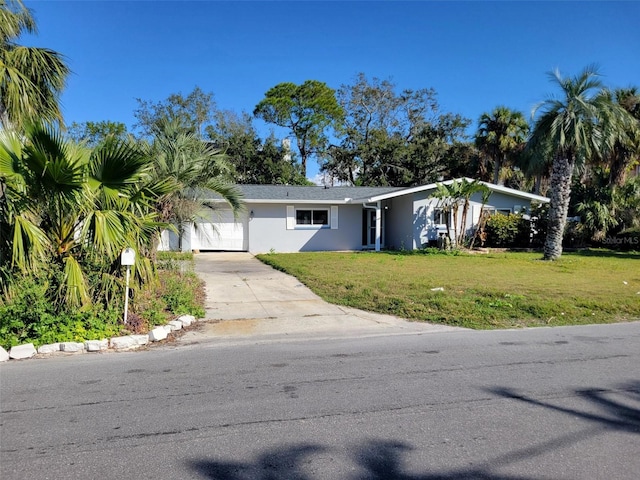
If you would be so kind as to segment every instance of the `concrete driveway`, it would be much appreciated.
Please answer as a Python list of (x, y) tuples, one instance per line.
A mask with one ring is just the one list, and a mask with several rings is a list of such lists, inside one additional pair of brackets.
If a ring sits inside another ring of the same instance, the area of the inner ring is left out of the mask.
[(452, 331), (460, 328), (407, 321), (397, 317), (372, 313), (327, 303), (302, 284), (296, 278), (278, 271), (264, 264), (248, 253), (215, 252), (195, 254), (195, 272), (206, 282), (206, 319), (211, 321), (201, 323), (199, 329), (188, 332), (179, 339), (180, 343), (199, 343), (206, 339), (275, 336), (321, 335), (330, 336), (391, 334)]

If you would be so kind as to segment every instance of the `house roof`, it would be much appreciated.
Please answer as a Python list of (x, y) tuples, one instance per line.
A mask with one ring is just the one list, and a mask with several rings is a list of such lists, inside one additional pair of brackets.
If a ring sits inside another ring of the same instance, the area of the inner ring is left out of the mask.
[(284, 203), (294, 201), (298, 203), (360, 203), (370, 197), (401, 191), (404, 187), (363, 187), (343, 186), (333, 187), (313, 186), (267, 185), (237, 185), (246, 203)]
[[(241, 193), (245, 203), (285, 203), (289, 202), (323, 204), (371, 203), (392, 198), (424, 191), (433, 190), (437, 188), (438, 183), (448, 185), (461, 179), (457, 179), (423, 185), (414, 187), (371, 187), (349, 186), (326, 187), (320, 186), (260, 185), (252, 185), (240, 184), (236, 186)], [(480, 181), (493, 191), (524, 199), (545, 203), (550, 200), (545, 197), (502, 186)], [(210, 200), (222, 200), (218, 195), (214, 195)], [(467, 178), (471, 183), (472, 179)]]

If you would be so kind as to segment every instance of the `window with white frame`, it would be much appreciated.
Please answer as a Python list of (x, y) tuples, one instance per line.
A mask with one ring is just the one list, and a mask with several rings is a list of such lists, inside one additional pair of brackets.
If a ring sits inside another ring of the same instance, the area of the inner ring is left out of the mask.
[(511, 209), (507, 208), (483, 207), (483, 213), (489, 215), (494, 215), (498, 214), (505, 215), (509, 215), (512, 213)]
[(443, 209), (439, 208), (435, 208), (433, 212), (433, 220), (434, 224), (446, 224), (447, 222), (447, 212)]
[(332, 206), (323, 208), (303, 207), (297, 207), (290, 205), (286, 207), (286, 230), (303, 229), (325, 229), (338, 230), (338, 206)]
[(329, 226), (329, 209), (296, 209), (296, 226)]

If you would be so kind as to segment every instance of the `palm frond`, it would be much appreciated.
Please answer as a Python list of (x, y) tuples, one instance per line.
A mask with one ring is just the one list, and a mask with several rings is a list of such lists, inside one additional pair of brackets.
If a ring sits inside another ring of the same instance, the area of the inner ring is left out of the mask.
[(66, 82), (66, 78), (70, 72), (62, 56), (53, 50), (33, 47), (25, 47), (3, 43), (0, 65), (0, 107), (4, 114), (0, 120), (6, 129), (11, 125), (21, 129), (30, 121), (39, 120), (50, 122), (61, 122), (62, 118), (58, 105), (58, 98)]
[(68, 256), (64, 258), (64, 266), (62, 282), (60, 286), (60, 295), (64, 300), (67, 305), (74, 307), (81, 307), (89, 305), (91, 300), (83, 270), (77, 259), (72, 256)]
[(11, 235), (11, 263), (12, 267), (18, 267), (22, 272), (30, 269), (36, 270), (38, 266), (38, 261), (45, 259), (50, 247), (50, 242), (45, 232), (28, 218), (16, 214), (11, 220), (11, 227), (13, 230), (13, 235)]

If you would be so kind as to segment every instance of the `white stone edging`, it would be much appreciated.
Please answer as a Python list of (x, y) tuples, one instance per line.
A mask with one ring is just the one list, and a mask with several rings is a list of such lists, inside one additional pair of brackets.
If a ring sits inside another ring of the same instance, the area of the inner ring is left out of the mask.
[(36, 349), (32, 343), (14, 346), (8, 352), (0, 345), (0, 363), (13, 359), (18, 360), (32, 358), (37, 355), (51, 355), (61, 352), (69, 354), (82, 354), (86, 352), (124, 351), (137, 349), (152, 342), (159, 342), (167, 339), (168, 335), (173, 332), (189, 326), (201, 319), (197, 319), (191, 315), (183, 315), (165, 325), (152, 327), (148, 334), (138, 335), (130, 335), (99, 340), (88, 340), (84, 342), (64, 342), (41, 345)]

